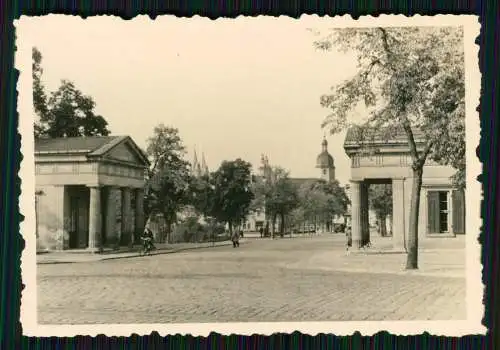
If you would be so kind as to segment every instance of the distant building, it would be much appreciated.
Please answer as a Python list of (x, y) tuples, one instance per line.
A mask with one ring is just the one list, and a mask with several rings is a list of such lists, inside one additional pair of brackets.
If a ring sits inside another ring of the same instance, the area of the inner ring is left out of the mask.
[[(335, 170), (334, 159), (328, 151), (328, 143), (325, 137), (321, 145), (321, 152), (316, 158), (316, 166), (319, 170), (318, 178), (290, 178), (291, 182), (298, 188), (305, 185), (314, 183), (321, 179), (328, 182), (335, 182)], [(271, 231), (271, 218), (266, 217), (265, 208), (258, 208), (249, 214), (243, 226), (244, 230), (249, 231), (258, 231), (262, 228), (268, 227)], [(331, 219), (316, 217), (318, 218), (312, 218), (296, 229), (303, 231), (319, 231), (329, 232), (333, 231), (333, 222), (344, 222), (344, 218), (339, 218)], [(272, 170), (267, 157), (262, 154), (260, 172), (254, 177), (267, 179), (271, 176)], [(276, 224), (278, 232), (281, 224), (279, 217)]]
[(335, 180), (335, 168), (334, 161), (333, 157), (329, 154), (328, 149), (328, 143), (325, 137), (322, 143), (322, 152), (317, 156), (316, 167), (320, 169), (321, 173), (320, 174), (320, 178), (328, 182), (331, 182)]
[(204, 153), (202, 153), (202, 158), (201, 165), (198, 161), (196, 150), (194, 152), (194, 156), (193, 161), (191, 165), (192, 174), (197, 177), (200, 177), (204, 175), (208, 176), (209, 174), (209, 170), (207, 165), (205, 159)]

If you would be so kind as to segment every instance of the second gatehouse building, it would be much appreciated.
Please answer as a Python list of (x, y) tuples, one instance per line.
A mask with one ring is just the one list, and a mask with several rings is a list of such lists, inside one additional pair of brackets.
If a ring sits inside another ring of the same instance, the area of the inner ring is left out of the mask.
[[(388, 137), (380, 131), (365, 132), (361, 139), (359, 129), (351, 128), (347, 132), (344, 144), (344, 148), (351, 161), (351, 177), (350, 186), (352, 235), (354, 244), (364, 241), (369, 241), (368, 198), (368, 185), (373, 184), (392, 184), (392, 194), (393, 208), (392, 219), (393, 244), (395, 249), (404, 249), (407, 245), (409, 229), (410, 209), (410, 202), (412, 194), (412, 178), (411, 159), (407, 138), (404, 132), (397, 132)], [(465, 234), (465, 200), (464, 191), (454, 187), (451, 178), (455, 174), (456, 170), (449, 166), (441, 165), (427, 158), (423, 171), (422, 188), (420, 198), (418, 234), (421, 239), (433, 237), (453, 237), (458, 234)], [(416, 131), (414, 135), (418, 150), (421, 151), (424, 145), (424, 141), (420, 132)]]

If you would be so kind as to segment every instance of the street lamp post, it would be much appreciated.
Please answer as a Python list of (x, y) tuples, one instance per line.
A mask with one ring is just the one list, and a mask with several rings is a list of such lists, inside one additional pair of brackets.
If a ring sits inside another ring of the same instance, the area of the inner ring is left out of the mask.
[[(214, 185), (209, 182), (210, 190), (209, 192), (208, 190), (205, 196), (206, 203), (205, 210), (207, 210), (207, 208), (210, 204), (210, 200), (209, 195), (210, 197), (213, 193), (215, 189), (215, 185)], [(215, 223), (213, 219), (209, 220), (211, 221), (212, 233), (212, 247), (216, 246), (215, 245), (215, 238), (216, 240), (215, 233)]]

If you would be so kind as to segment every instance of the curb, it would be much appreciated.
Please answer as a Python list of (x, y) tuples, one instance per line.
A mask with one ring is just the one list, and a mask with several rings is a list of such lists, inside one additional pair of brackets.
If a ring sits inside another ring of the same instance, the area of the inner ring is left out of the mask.
[[(107, 257), (103, 255), (99, 257), (94, 260), (80, 261), (73, 261), (69, 260), (65, 261), (45, 261), (37, 262), (37, 265), (54, 264), (84, 263), (101, 261), (122, 259), (126, 259), (133, 258), (142, 257), (144, 256), (137, 252), (130, 252), (131, 255), (121, 256), (113, 256)], [(157, 250), (153, 253), (149, 256), (160, 255), (171, 254), (185, 251), (201, 249), (213, 248), (229, 246), (233, 244), (230, 242), (227, 243), (207, 246), (189, 247), (173, 249), (170, 250), (166, 249), (161, 249)], [(240, 244), (246, 244), (250, 242), (246, 241), (244, 242), (240, 242)], [(127, 254), (126, 252), (122, 254)]]
[[(150, 254), (150, 256), (156, 255), (160, 255), (176, 253), (184, 251), (210, 248), (214, 248), (228, 246), (232, 245), (232, 243), (226, 243), (228, 244), (223, 244), (211, 246), (197, 247), (190, 247), (174, 249), (168, 250), (169, 249), (156, 250), (156, 252)], [(134, 255), (122, 256), (118, 256), (106, 257), (98, 260), (96, 261), (110, 260), (123, 259), (130, 258), (141, 257), (144, 255), (138, 254), (132, 254)], [(242, 244), (244, 243), (239, 243)]]

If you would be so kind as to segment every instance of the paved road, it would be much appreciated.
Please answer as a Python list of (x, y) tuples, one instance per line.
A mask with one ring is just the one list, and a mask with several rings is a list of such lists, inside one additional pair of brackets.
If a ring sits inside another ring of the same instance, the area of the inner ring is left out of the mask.
[[(38, 311), (39, 323), (59, 324), (104, 323), (232, 322), (287, 321), (388, 320), (465, 319), (465, 278), (455, 278), (384, 273), (337, 271), (333, 268), (324, 269), (317, 265), (317, 256), (324, 256), (328, 252), (339, 259), (344, 255), (342, 237), (329, 235), (309, 238), (252, 240), (239, 248), (217, 247), (164, 255), (74, 264), (38, 265)], [(381, 255), (370, 258), (385, 258)]]

